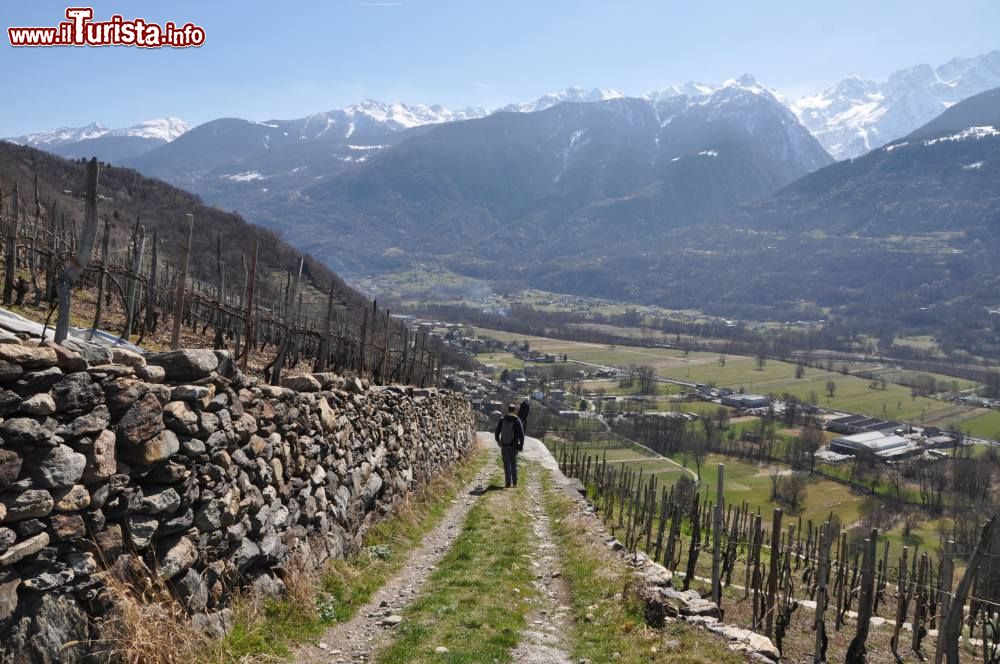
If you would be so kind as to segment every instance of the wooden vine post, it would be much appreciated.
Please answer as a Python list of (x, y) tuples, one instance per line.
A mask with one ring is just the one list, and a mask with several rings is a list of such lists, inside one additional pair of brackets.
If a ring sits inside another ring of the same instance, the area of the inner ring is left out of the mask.
[(783, 511), (779, 508), (774, 508), (773, 513), (769, 572), (767, 582), (767, 591), (765, 623), (765, 635), (769, 638), (773, 635), (773, 622), (778, 581), (778, 565), (780, 556), (781, 526)]
[(869, 632), (874, 601), (875, 581), (875, 572), (874, 568), (878, 533), (877, 529), (872, 529), (869, 539), (865, 539), (862, 562), (861, 581), (859, 596), (857, 627), (856, 633), (848, 648), (844, 664), (865, 664), (866, 658), (866, 648), (865, 644)]
[(258, 237), (255, 243), (255, 247), (248, 274), (246, 311), (245, 318), (245, 348), (241, 360), (241, 369), (246, 372), (250, 352), (253, 347), (253, 311), (256, 280), (256, 272), (260, 241)]
[(180, 342), (180, 334), (183, 316), (185, 288), (190, 258), (194, 219), (193, 214), (184, 214), (187, 227), (187, 238), (182, 250), (180, 270), (177, 275), (177, 281), (174, 306), (174, 318), (170, 346), (171, 350), (177, 350)]
[(71, 290), (90, 261), (97, 235), (97, 191), (99, 175), (99, 168), (96, 158), (92, 158), (87, 166), (84, 224), (79, 244), (68, 265), (59, 276), (57, 280), (57, 292), (58, 312), (54, 338), (57, 343), (63, 342), (68, 337), (70, 317)]
[(994, 515), (984, 526), (981, 532), (979, 541), (969, 560), (965, 571), (949, 603), (947, 612), (939, 628), (938, 649), (943, 651), (947, 664), (959, 664), (959, 640), (961, 633), (964, 606), (977, 571), (990, 546), (997, 517)]
[(724, 491), (724, 464), (719, 463), (718, 467), (717, 480), (717, 494), (716, 503), (714, 507), (712, 531), (713, 543), (712, 570), (712, 601), (721, 608), (721, 571), (722, 549), (723, 513)]

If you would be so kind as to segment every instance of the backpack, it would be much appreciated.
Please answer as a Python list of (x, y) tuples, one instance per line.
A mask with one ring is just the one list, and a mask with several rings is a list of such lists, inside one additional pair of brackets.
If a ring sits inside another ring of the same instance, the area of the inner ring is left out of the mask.
[(514, 426), (516, 418), (508, 417), (504, 417), (501, 424), (500, 441), (500, 446), (513, 446), (516, 442), (516, 434)]

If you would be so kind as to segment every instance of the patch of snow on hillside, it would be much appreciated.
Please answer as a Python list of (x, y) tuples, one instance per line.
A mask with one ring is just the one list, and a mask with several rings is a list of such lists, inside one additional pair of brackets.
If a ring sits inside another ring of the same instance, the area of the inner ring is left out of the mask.
[(979, 161), (970, 164), (966, 164), (962, 166), (964, 170), (981, 170), (985, 162), (983, 161)]
[(991, 126), (976, 126), (964, 130), (956, 134), (941, 137), (924, 141), (924, 145), (929, 146), (942, 142), (950, 142), (968, 140), (978, 140), (984, 138), (996, 136), (1000, 136), (1000, 131)]
[(262, 174), (256, 171), (249, 171), (245, 172), (220, 176), (225, 179), (235, 182), (248, 182), (266, 179)]

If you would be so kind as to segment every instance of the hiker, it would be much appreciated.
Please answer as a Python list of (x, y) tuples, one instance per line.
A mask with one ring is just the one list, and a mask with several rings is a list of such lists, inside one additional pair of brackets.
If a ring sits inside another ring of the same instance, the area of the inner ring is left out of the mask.
[(517, 485), (517, 465), (516, 460), (518, 451), (523, 450), (524, 440), (524, 429), (521, 421), (517, 415), (517, 408), (514, 404), (510, 404), (506, 415), (500, 419), (495, 430), (495, 440), (501, 448), (505, 477), (505, 484), (507, 488)]
[(518, 417), (521, 421), (523, 430), (526, 436), (527, 428), (527, 421), (530, 409), (529, 401), (526, 399), (522, 401), (517, 413)]

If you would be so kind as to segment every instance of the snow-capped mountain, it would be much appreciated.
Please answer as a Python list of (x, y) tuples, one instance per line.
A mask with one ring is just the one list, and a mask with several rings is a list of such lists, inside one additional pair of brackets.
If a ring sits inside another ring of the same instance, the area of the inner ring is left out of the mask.
[(532, 101), (520, 103), (513, 103), (498, 109), (499, 111), (527, 113), (541, 111), (564, 102), (597, 102), (626, 97), (623, 93), (612, 89), (595, 88), (589, 91), (580, 87), (572, 86), (561, 91), (546, 94)]
[(374, 100), (367, 100), (344, 108), (313, 114), (299, 120), (287, 121), (271, 121), (265, 124), (294, 125), (301, 139), (309, 139), (318, 138), (332, 132), (348, 138), (360, 129), (389, 133), (421, 126), (484, 117), (489, 111), (478, 107), (471, 107), (453, 111), (439, 105), (428, 106), (421, 104), (388, 103)]
[(952, 105), (979, 93), (1000, 86), (1000, 51), (971, 58), (956, 58), (936, 68), (923, 64), (895, 72), (884, 82), (871, 81), (852, 75), (819, 94), (798, 99), (791, 104), (792, 109), (801, 121), (833, 156), (839, 159), (853, 158), (908, 134), (933, 119)]
[(64, 127), (42, 131), (4, 139), (12, 143), (47, 149), (63, 145), (110, 136), (146, 138), (166, 143), (175, 139), (190, 129), (190, 125), (177, 118), (168, 117), (145, 121), (128, 127), (111, 129), (99, 123), (91, 123), (82, 127)]

